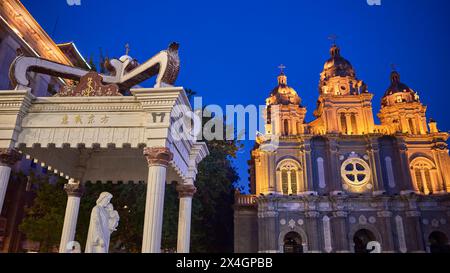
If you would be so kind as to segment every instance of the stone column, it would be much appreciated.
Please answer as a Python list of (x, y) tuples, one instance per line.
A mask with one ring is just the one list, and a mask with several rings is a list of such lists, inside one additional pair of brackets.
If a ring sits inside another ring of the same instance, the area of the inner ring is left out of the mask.
[(177, 253), (189, 253), (190, 247), (191, 214), (192, 202), (192, 198), (196, 191), (196, 187), (190, 183), (188, 184), (184, 184), (177, 186), (177, 190), (179, 194), (179, 211), (178, 228), (177, 249)]
[(147, 159), (149, 168), (147, 186), (145, 214), (142, 248), (142, 253), (159, 253), (161, 250), (161, 240), (163, 216), (164, 198), (167, 168), (169, 163), (173, 158), (173, 156), (169, 149), (165, 147), (148, 147), (144, 149), (144, 155)]
[(0, 149), (0, 213), (1, 213), (3, 206), (4, 200), (6, 193), (10, 176), (12, 166), (16, 163), (21, 159), (21, 154), (17, 151), (14, 149)]
[(347, 135), (352, 135), (353, 133), (352, 123), (351, 119), (351, 115), (350, 113), (346, 113), (345, 115), (347, 128)]
[(71, 179), (68, 184), (64, 184), (64, 189), (68, 196), (63, 227), (60, 243), (59, 249), (59, 253), (66, 253), (70, 251), (70, 249), (67, 249), (68, 243), (74, 241), (79, 210), (80, 201), (83, 191), (81, 184), (76, 182)]

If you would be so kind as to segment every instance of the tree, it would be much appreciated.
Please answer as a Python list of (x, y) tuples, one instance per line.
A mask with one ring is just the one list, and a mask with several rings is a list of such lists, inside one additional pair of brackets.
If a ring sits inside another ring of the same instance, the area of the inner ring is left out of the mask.
[(50, 184), (50, 177), (44, 175), (38, 176), (31, 172), (30, 177), (30, 181), (36, 194), (33, 204), (31, 207), (25, 209), (26, 216), (20, 225), (19, 230), (24, 233), (29, 240), (40, 243), (40, 252), (50, 252), (58, 245), (61, 238), (61, 234), (64, 220), (65, 208), (67, 197), (63, 187), (65, 180), (61, 178), (55, 179), (57, 181)]

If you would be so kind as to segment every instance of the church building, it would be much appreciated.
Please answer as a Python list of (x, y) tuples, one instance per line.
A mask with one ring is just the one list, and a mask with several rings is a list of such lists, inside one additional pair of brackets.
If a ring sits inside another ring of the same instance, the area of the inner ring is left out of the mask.
[(375, 124), (372, 106), (373, 95), (363, 81), (358, 79), (351, 63), (342, 56), (338, 45), (333, 45), (320, 77), (318, 100), (313, 121), (305, 121), (306, 107), (302, 105), (300, 96), (287, 82), (287, 77), (282, 70), (278, 78), (278, 84), (272, 91), (266, 101), (265, 134), (258, 137), (249, 162), (251, 194), (236, 193), (234, 218), (235, 252), (276, 253), (280, 252), (303, 253), (320, 252), (324, 253), (369, 252), (372, 245), (379, 246), (381, 252), (445, 252), (449, 251), (450, 225), (450, 161), (447, 141), (449, 133), (439, 131), (436, 121), (426, 116), (427, 106), (422, 104), (417, 92), (403, 83), (398, 72), (394, 70), (391, 74), (389, 84), (381, 102), (381, 111), (377, 114), (381, 124)]

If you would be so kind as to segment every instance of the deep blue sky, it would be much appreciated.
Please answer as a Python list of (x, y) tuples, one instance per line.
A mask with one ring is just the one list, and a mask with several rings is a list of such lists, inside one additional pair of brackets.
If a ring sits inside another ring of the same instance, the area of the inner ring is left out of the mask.
[[(360, 79), (364, 80), (375, 95), (373, 103), (375, 115), (379, 109), (381, 96), (389, 84), (390, 63), (397, 64), (403, 81), (418, 92), (423, 102), (429, 106), (428, 116), (436, 119), (441, 130), (450, 130), (450, 121), (448, 117), (450, 60), (450, 0), (381, 0), (382, 6), (369, 6), (365, 0), (236, 1), (177, 1), (128, 0), (124, 1), (108, 0), (81, 0), (81, 6), (68, 6), (65, 0), (22, 0), (24, 4), (56, 42), (74, 41), (83, 55), (97, 58), (100, 46), (110, 57), (120, 57), (124, 52), (124, 45), (128, 42), (131, 46), (130, 55), (140, 61), (144, 61), (166, 47), (171, 40), (181, 43), (180, 53), (182, 66), (177, 85), (196, 90), (202, 96), (205, 104), (263, 104), (270, 91), (276, 84), (277, 67), (281, 62), (287, 66), (288, 83), (297, 90), (308, 110), (308, 120), (312, 120), (312, 115), (318, 95), (317, 87), (320, 73), (328, 56), (330, 41), (326, 38), (331, 34), (338, 34), (342, 55), (352, 62)], [(252, 144), (247, 142), (236, 163), (243, 182), (247, 180), (247, 161)]]

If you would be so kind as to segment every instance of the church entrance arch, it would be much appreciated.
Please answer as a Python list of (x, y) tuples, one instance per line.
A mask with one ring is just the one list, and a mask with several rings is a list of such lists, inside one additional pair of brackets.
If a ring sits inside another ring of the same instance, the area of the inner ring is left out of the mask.
[(430, 234), (428, 239), (430, 246), (430, 252), (433, 253), (450, 253), (450, 247), (448, 237), (443, 233), (439, 231), (435, 231)]
[(368, 252), (367, 247), (368, 243), (372, 241), (376, 241), (376, 238), (374, 234), (370, 231), (366, 229), (360, 229), (353, 235), (354, 249), (355, 253), (370, 253)]
[(284, 248), (283, 246), (284, 253), (303, 253), (303, 247), (301, 235), (296, 232), (288, 232), (284, 237)]

